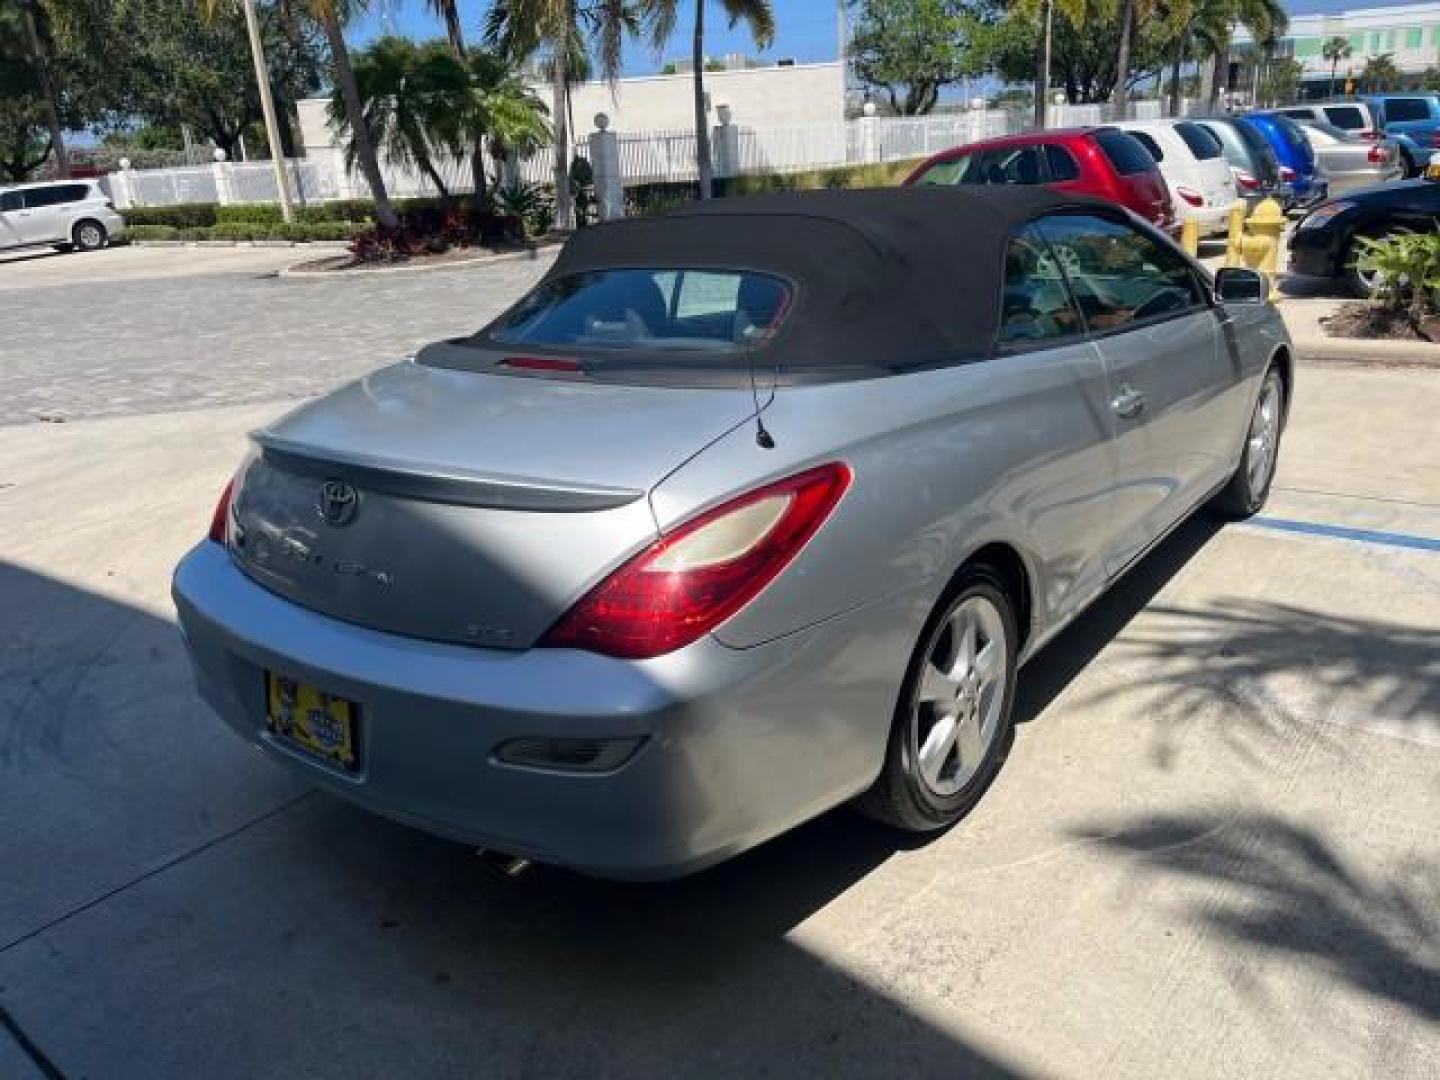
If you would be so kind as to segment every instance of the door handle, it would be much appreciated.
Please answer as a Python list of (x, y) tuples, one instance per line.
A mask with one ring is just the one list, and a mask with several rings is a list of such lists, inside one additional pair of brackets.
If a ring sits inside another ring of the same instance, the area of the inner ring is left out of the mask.
[(1127, 385), (1122, 384), (1121, 393), (1113, 399), (1111, 403), (1113, 411), (1120, 417), (1124, 419), (1131, 419), (1140, 414), (1144, 408), (1145, 402), (1144, 394)]

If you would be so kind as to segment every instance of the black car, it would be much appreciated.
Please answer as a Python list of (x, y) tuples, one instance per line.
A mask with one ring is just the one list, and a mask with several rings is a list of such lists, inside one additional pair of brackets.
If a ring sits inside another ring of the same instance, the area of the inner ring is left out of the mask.
[(1431, 232), (1440, 228), (1440, 182), (1422, 178), (1392, 183), (1352, 192), (1320, 204), (1296, 226), (1289, 243), (1291, 273), (1343, 280), (1357, 295), (1370, 296), (1377, 283), (1355, 266), (1358, 254), (1357, 237), (1377, 238), (1404, 232)]

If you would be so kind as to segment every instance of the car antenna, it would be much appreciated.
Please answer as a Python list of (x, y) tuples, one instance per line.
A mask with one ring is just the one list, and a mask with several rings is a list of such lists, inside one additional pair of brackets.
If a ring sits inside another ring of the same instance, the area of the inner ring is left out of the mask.
[[(755, 413), (756, 430), (755, 437), (756, 444), (763, 449), (773, 449), (776, 445), (773, 437), (763, 424), (762, 409), (758, 397), (755, 350), (751, 344), (747, 343), (746, 350), (749, 381)], [(771, 391), (772, 397), (774, 388), (772, 383)]]

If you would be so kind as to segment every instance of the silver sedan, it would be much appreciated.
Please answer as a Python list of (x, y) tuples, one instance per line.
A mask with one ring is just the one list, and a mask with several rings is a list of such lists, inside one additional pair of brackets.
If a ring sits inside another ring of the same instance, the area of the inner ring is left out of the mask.
[(965, 816), (997, 775), (1010, 744), (1016, 672), (1104, 590), (1197, 507), (1252, 514), (1268, 493), (1294, 377), (1289, 341), (1256, 273), (1224, 270), (1215, 281), (1160, 233), (1110, 204), (1025, 187), (815, 193), (730, 201), (580, 231), (538, 287), (476, 335), (431, 346), (265, 427), (217, 507), (210, 533), (177, 567), (173, 590), (201, 692), (228, 725), (274, 760), (337, 795), (423, 829), (496, 851), (622, 878), (674, 877), (727, 858), (847, 800), (903, 830), (938, 831)]
[(1367, 140), (1331, 125), (1312, 121), (1298, 121), (1316, 154), (1318, 164), (1328, 181), (1329, 196), (1333, 198), (1358, 189), (1369, 187), (1404, 177), (1405, 169), (1398, 145), (1394, 140), (1384, 139)]

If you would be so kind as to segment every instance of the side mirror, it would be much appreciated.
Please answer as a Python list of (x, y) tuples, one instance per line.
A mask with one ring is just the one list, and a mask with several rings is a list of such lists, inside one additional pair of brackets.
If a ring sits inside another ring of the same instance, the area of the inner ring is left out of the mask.
[(1259, 272), (1246, 268), (1222, 268), (1216, 273), (1214, 281), (1214, 291), (1218, 300), (1223, 303), (1265, 303), (1268, 295), (1268, 286), (1265, 276)]

